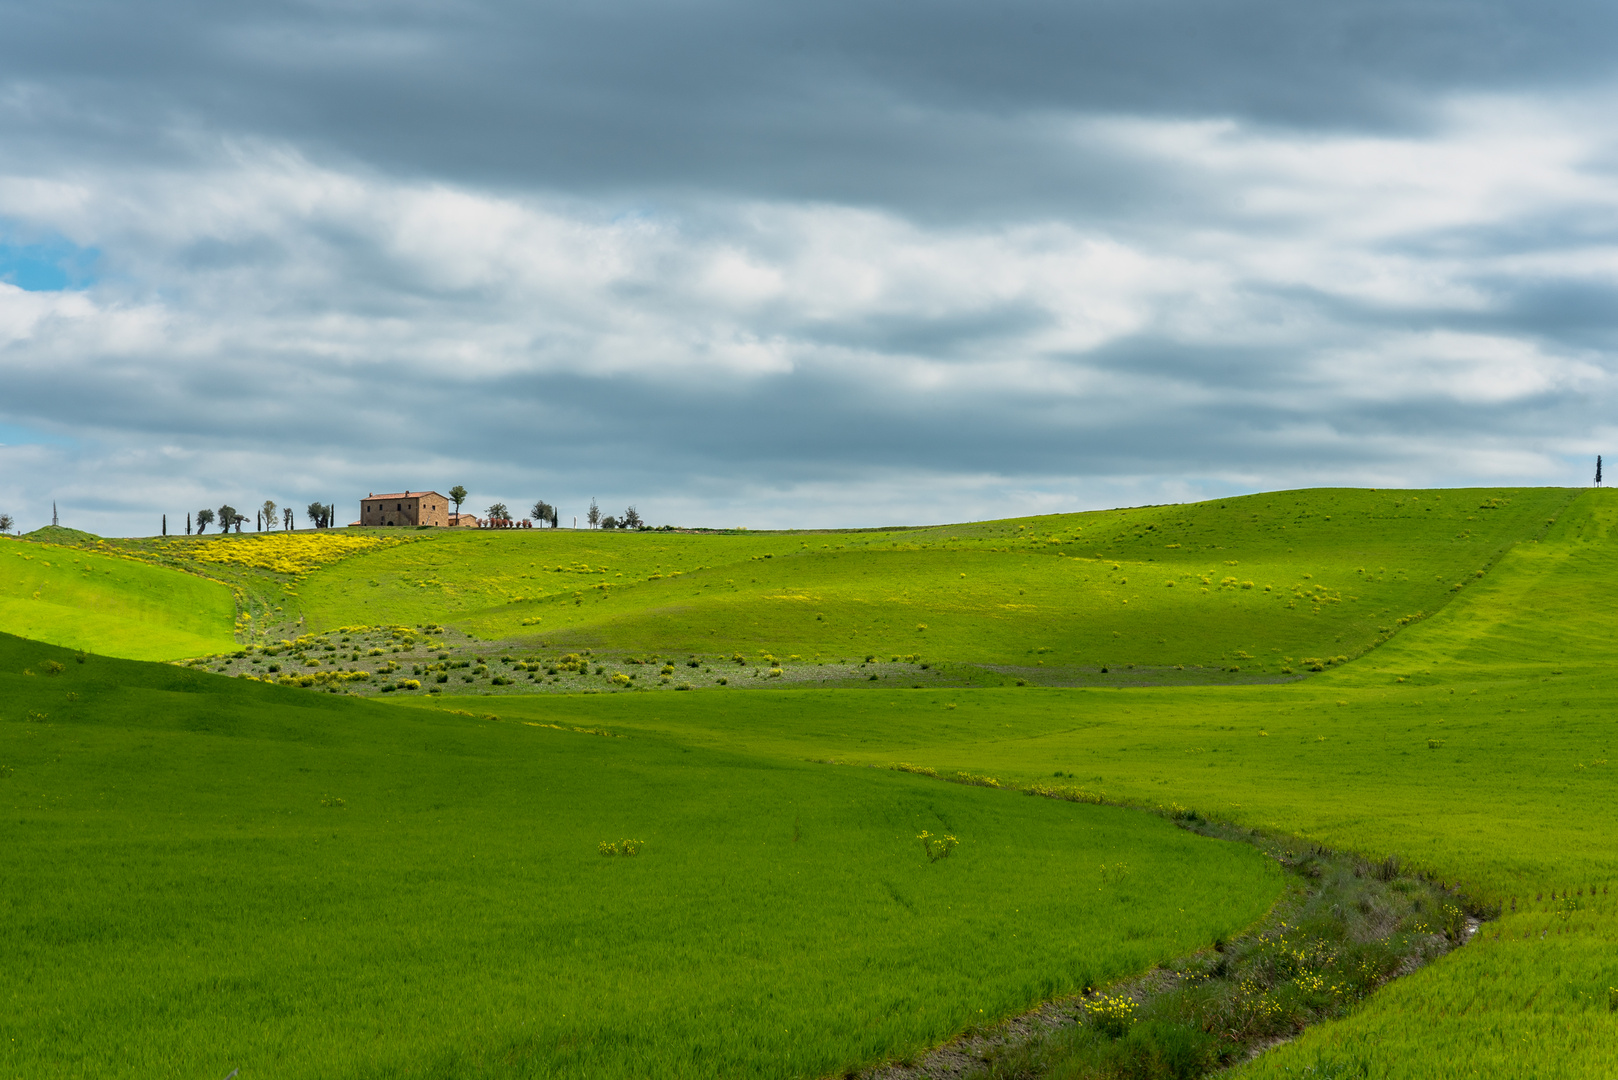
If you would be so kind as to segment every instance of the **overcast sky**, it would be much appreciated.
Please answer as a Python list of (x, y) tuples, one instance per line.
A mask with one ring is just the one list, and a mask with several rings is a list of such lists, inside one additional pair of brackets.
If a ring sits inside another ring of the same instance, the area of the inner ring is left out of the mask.
[(334, 502), (347, 522), (367, 492), (466, 485), (473, 505), (559, 503), (565, 524), (595, 497), (610, 512), (632, 502), (655, 525), (839, 526), (939, 522), (1317, 485), (1584, 484), (1613, 439), (1618, 408), (1618, 4), (1590, 2), (1191, 0), (688, 2), (147, 2), (0, 3), (0, 508), (33, 529), (59, 504), (65, 524), (110, 534), (147, 533), (202, 506)]

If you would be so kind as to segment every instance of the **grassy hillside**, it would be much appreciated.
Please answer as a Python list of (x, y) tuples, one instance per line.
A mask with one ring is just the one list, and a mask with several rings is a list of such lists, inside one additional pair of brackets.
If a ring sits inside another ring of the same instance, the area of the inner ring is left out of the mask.
[[(25, 637), (134, 659), (159, 660), (209, 654), (234, 648), (235, 605), (230, 590), (222, 584), (187, 574), (81, 548), (0, 537), (0, 629)], [(93, 548), (94, 537), (82, 541)]]
[[(1268, 685), (1062, 689), (1033, 686), (487, 696), (477, 679), (413, 710), (109, 660), (42, 675), (46, 646), (0, 646), (1, 805), (0, 842), (23, 853), (8, 889), (8, 950), (28, 966), (0, 1044), (26, 1047), (13, 1073), (39, 1075), (49, 1052), (89, 1073), (180, 1059), (194, 1072), (258, 1055), (282, 1074), (490, 1075), (516, 1072), (816, 1075), (918, 1045), (1048, 994), (1195, 944), (1260, 908), (1276, 886), (1223, 847), (1195, 843), (1155, 818), (889, 771), (892, 762), (1074, 788), (1131, 806), (1182, 805), (1225, 819), (1421, 867), (1499, 915), (1464, 949), (1246, 1067), (1254, 1076), (1606, 1076), (1618, 1069), (1618, 837), (1609, 655), (1618, 631), (1618, 498), (1606, 491), (1494, 490), (1415, 492), (1308, 491), (1199, 504), (906, 531), (808, 534), (401, 533), (295, 567), (263, 566), (245, 537), (173, 556), (227, 555), (311, 626), (441, 623), (550, 654), (588, 644), (604, 653), (909, 654), (986, 665), (1198, 664), (1269, 672), (1344, 657), (1304, 681)], [(1130, 927), (1083, 867), (1130, 865)], [(942, 825), (962, 837), (958, 855), (928, 864), (914, 836)], [(629, 835), (647, 841), (635, 859), (598, 857), (596, 844)], [(604, 689), (593, 670), (564, 685)], [(138, 1055), (151, 1031), (169, 1051)]]
[(1307, 659), (1357, 655), (1408, 621), (1439, 608), (1513, 543), (1542, 532), (1570, 497), (1561, 489), (1428, 491), (1325, 490), (1279, 493), (1191, 505), (1089, 513), (896, 532), (705, 535), (543, 531), (410, 533), (416, 541), (356, 556), (313, 571), (298, 587), (301, 608), (313, 630), (359, 624), (445, 622), (485, 637), (632, 651), (773, 653), (807, 658), (919, 653), (937, 661), (1033, 665), (1231, 665), (1273, 673)]
[[(402, 710), (164, 666), (125, 663), (0, 636), (0, 845), (4, 1008), (0, 1010), (0, 1076), (71, 1077), (324, 1076), (820, 1076), (927, 1045), (962, 1029), (1210, 942), (1259, 916), (1281, 887), (1275, 866), (1247, 847), (1204, 840), (1123, 809), (1044, 801), (887, 771), (839, 769), (602, 728)], [(916, 838), (924, 831), (960, 839), (951, 856), (930, 863)], [(642, 841), (634, 857), (600, 855), (600, 844)]]
[(1380, 857), (1391, 853), (1467, 890), (1479, 904), (1501, 912), (1471, 946), (1370, 1001), (1346, 1021), (1320, 1027), (1248, 1068), (1255, 1075), (1605, 1077), (1618, 1065), (1618, 1018), (1610, 989), (1618, 977), (1618, 825), (1603, 809), (1618, 800), (1608, 655), (1618, 601), (1618, 499), (1606, 491), (1582, 493), (1542, 538), (1514, 549), (1478, 584), (1459, 593), (1450, 605), (1363, 659), (1305, 682), (1281, 686), (1104, 690), (1001, 689), (602, 697), (500, 702), (501, 713), (515, 717), (534, 707), (562, 723), (583, 719), (786, 759), (829, 757), (870, 765), (902, 760), (948, 771), (966, 768), (1013, 782), (1069, 783), (1123, 802), (1154, 806), (1177, 802), (1221, 817)]

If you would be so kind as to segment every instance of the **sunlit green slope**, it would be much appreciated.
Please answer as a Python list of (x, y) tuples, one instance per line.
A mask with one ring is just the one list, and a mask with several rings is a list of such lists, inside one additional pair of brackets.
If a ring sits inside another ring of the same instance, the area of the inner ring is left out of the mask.
[[(915, 1050), (961, 1030), (1227, 936), (1265, 911), (1282, 886), (1275, 866), (1248, 847), (1205, 840), (1129, 810), (1035, 800), (893, 772), (841, 769), (688, 744), (652, 734), (408, 710), (157, 665), (109, 660), (0, 635), (0, 957), (0, 1077), (52, 1078), (313, 1077), (817, 1077)], [(959, 838), (951, 856), (930, 862), (916, 838), (922, 831)], [(633, 858), (598, 852), (627, 838), (643, 843)]]
[(981, 663), (1236, 665), (1272, 673), (1307, 660), (1353, 656), (1448, 601), (1512, 544), (1542, 532), (1571, 496), (1562, 489), (1375, 491), (1320, 489), (1169, 506), (890, 532), (705, 535), (530, 531), (424, 534), (415, 542), (354, 557), (317, 571), (299, 585), (299, 602), (313, 629), (355, 624), (449, 622), (489, 638), (516, 637), (609, 649), (703, 652), (765, 651), (808, 658), (893, 653)]
[[(783, 1061), (807, 1076), (949, 1034), (984, 1006), (991, 1017), (1077, 980), (1079, 954), (1123, 968), (1214, 933), (1209, 906), (1258, 903), (1237, 861), (1221, 869), (1123, 824), (1141, 818), (853, 765), (912, 764), (1079, 787), (1131, 805), (1181, 805), (1377, 857), (1394, 853), (1504, 912), (1472, 945), (1247, 1067), (1257, 1076), (1608, 1076), (1618, 1069), (1618, 835), (1611, 657), (1618, 609), (1618, 500), (1606, 491), (1291, 492), (1204, 504), (888, 533), (725, 536), (440, 532), (287, 579), (313, 624), (435, 621), (625, 649), (909, 652), (981, 662), (1282, 663), (1287, 656), (1356, 656), (1298, 684), (1214, 688), (787, 691), (445, 699), (436, 715), (138, 665), (74, 665), (71, 656), (26, 643), (0, 654), (1, 845), (17, 856), (5, 953), (27, 963), (23, 1003), (0, 1016), (0, 1072), (153, 1072), (151, 1044), (182, 1047), (191, 1074), (248, 1054), (285, 1074), (492, 1075), (515, 1072), (761, 1074)], [(1138, 929), (1091, 935), (1077, 905), (1085, 859), (1151, 867)], [(962, 834), (961, 862), (900, 861), (930, 820)], [(600, 860), (595, 843), (642, 832), (647, 860)], [(1044, 960), (1052, 925), (1075, 926), (1074, 952)], [(713, 974), (675, 944), (687, 932), (718, 959)], [(1086, 846), (1062, 847), (1062, 823), (1083, 825)], [(812, 966), (823, 981), (776, 991)], [(342, 1041), (370, 1023), (364, 1049)]]
[[(1470, 705), (1423, 719), (1440, 747), (1430, 752), (1450, 790), (1441, 818), (1470, 862), (1512, 863), (1537, 850), (1539, 872), (1495, 884), (1499, 893), (1511, 892), (1503, 918), (1484, 927), (1473, 947), (1379, 996), (1349, 1020), (1317, 1030), (1247, 1071), (1256, 1078), (1324, 1075), (1564, 1078), (1618, 1075), (1618, 830), (1608, 809), (1618, 800), (1618, 733), (1613, 722), (1613, 657), (1618, 638), (1618, 496), (1602, 490), (1584, 493), (1540, 543), (1514, 549), (1488, 584), (1384, 652), (1331, 678), (1365, 692), (1393, 681), (1418, 711), (1453, 694)], [(1452, 772), (1453, 765), (1469, 764), (1464, 776)]]
[[(1618, 607), (1618, 497), (1606, 491), (1578, 494), (1540, 539), (1519, 545), (1439, 612), (1353, 664), (1286, 686), (1104, 690), (1003, 689), (597, 697), (553, 700), (542, 707), (556, 723), (585, 719), (788, 759), (820, 757), (874, 765), (898, 761), (991, 774), (1008, 783), (1064, 783), (1145, 806), (1179, 804), (1372, 856), (1397, 855), (1502, 911), (1467, 948), (1371, 999), (1347, 1020), (1314, 1029), (1247, 1068), (1254, 1076), (1478, 1077), (1607, 1077), (1618, 1068), (1618, 1019), (1610, 988), (1618, 986), (1618, 821), (1606, 809), (1618, 802), (1618, 747), (1611, 654)], [(542, 705), (512, 699), (499, 707), (512, 717)]]
[(1604, 490), (1584, 492), (1540, 539), (1514, 547), (1491, 574), (1430, 625), (1404, 636), (1343, 675), (1344, 680), (1378, 683), (1389, 673), (1404, 674), (1431, 669), (1435, 677), (1500, 680), (1610, 671), (1618, 655), (1618, 494)]
[(0, 631), (70, 647), (134, 659), (157, 660), (209, 654), (234, 648), (235, 603), (227, 586), (200, 577), (79, 548), (0, 538)]

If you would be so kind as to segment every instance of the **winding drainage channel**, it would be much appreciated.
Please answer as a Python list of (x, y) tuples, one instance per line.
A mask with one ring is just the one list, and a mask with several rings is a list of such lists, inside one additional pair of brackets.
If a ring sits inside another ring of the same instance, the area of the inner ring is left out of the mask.
[[(1099, 1061), (1107, 1054), (1106, 1036), (1117, 1038), (1155, 1001), (1193, 986), (1216, 988), (1196, 996), (1209, 1010), (1195, 1015), (1196, 1036), (1209, 1053), (1204, 1074), (1239, 1063), (1293, 1038), (1308, 1026), (1337, 1017), (1387, 984), (1468, 943), (1489, 913), (1467, 905), (1454, 889), (1402, 868), (1396, 856), (1375, 863), (1305, 842), (1211, 821), (1177, 807), (1171, 815), (1181, 827), (1210, 838), (1251, 844), (1286, 868), (1292, 882), (1268, 913), (1240, 935), (1161, 964), (1152, 970), (1076, 996), (1045, 1002), (1023, 1015), (967, 1031), (947, 1044), (850, 1075), (868, 1080), (974, 1080), (998, 1063), (1002, 1075), (1038, 1076), (1062, 1061), (1062, 1043), (1082, 1024), (1097, 1029), (1087, 1051)], [(1002, 786), (987, 776), (940, 777), (931, 770), (898, 764), (889, 768), (994, 788)], [(1102, 800), (1037, 787), (1009, 790), (1101, 804)], [(1299, 927), (1335, 923), (1343, 928), (1337, 936), (1305, 934)]]

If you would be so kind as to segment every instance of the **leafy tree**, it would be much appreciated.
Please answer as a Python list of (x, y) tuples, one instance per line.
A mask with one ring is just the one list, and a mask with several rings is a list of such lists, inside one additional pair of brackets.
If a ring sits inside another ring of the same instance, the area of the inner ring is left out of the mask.
[(232, 526), (237, 526), (239, 532), (239, 524), (243, 517), (228, 503), (219, 508), (217, 515), (221, 531), (228, 533)]
[(638, 529), (644, 524), (635, 507), (632, 504), (626, 511), (621, 520), (621, 527), (631, 529)]
[(283, 530), (288, 531), (293, 530), (294, 512), (290, 506), (282, 510), (283, 518)]
[(510, 516), (508, 507), (502, 502), (496, 502), (487, 508), (486, 515), (490, 520), (508, 520)]
[(529, 516), (534, 521), (543, 525), (551, 522), (555, 509), (549, 504), (541, 500), (535, 503)]
[(451, 488), (448, 494), (455, 506), (456, 513), (459, 514), (461, 506), (469, 495), (464, 486), (458, 484)]
[(209, 524), (213, 523), (215, 519), (214, 511), (210, 509), (204, 508), (196, 512), (196, 530), (198, 535), (203, 534)]
[(277, 517), (278, 506), (273, 500), (265, 500), (262, 507), (262, 517), (263, 527), (267, 529), (273, 528)]
[(14, 518), (8, 514), (0, 514), (0, 532), (7, 532), (12, 531), (15, 526)]
[(306, 515), (315, 529), (326, 528), (326, 505), (318, 502), (312, 502), (306, 508)]
[(601, 512), (594, 498), (593, 497), (586, 516), (590, 527), (594, 528), (603, 523)]
[(620, 523), (615, 516), (608, 515), (600, 519), (599, 526), (603, 529), (611, 530), (619, 528)]

